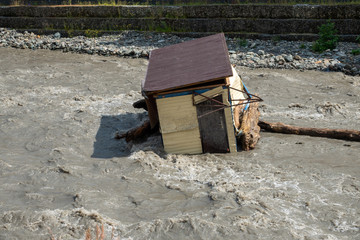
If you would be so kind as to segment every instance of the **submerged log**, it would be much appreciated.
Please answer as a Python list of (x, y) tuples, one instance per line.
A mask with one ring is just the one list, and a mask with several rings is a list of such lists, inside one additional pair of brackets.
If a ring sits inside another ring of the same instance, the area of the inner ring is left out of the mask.
[(121, 134), (117, 134), (115, 137), (116, 139), (120, 139), (125, 138), (126, 142), (135, 141), (137, 141), (145, 138), (151, 134), (156, 132), (158, 129), (159, 128), (151, 129), (150, 122), (151, 121), (147, 120), (141, 125), (130, 130), (125, 133)]
[(242, 150), (247, 151), (248, 151), (255, 148), (255, 146), (260, 138), (260, 128), (258, 124), (260, 113), (258, 109), (258, 102), (255, 102), (250, 104), (248, 109), (242, 114), (242, 118), (240, 120), (241, 124), (240, 125), (241, 134), (239, 140), (242, 147)]
[(147, 105), (145, 99), (141, 99), (133, 103), (133, 107), (136, 108), (140, 109), (141, 108), (147, 111), (148, 111)]
[(317, 137), (322, 137), (338, 139), (346, 140), (351, 141), (360, 141), (360, 131), (354, 130), (337, 129), (317, 128), (310, 128), (300, 127), (288, 125), (281, 123), (272, 123), (264, 121), (259, 121), (259, 126), (264, 130), (272, 132), (288, 134), (305, 135)]

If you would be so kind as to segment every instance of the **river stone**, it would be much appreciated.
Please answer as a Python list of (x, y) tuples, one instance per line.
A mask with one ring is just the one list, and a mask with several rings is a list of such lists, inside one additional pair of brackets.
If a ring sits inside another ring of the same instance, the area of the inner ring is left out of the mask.
[(256, 63), (258, 63), (260, 60), (261, 59), (257, 57), (254, 57), (250, 59)]
[(290, 53), (289, 55), (285, 55), (284, 58), (286, 61), (287, 62), (293, 62), (293, 57)]
[(59, 39), (61, 36), (62, 35), (58, 32), (57, 31), (54, 35), (55, 40), (56, 39)]
[(346, 57), (346, 54), (342, 51), (338, 52), (335, 56), (335, 58), (339, 58)]
[(330, 61), (328, 59), (325, 59), (324, 58), (323, 63), (327, 68), (330, 64)]
[(278, 62), (282, 62), (282, 64), (285, 60), (283, 56), (279, 55), (275, 57), (275, 61)]
[(296, 54), (294, 57), (295, 60), (301, 60), (302, 58), (298, 55)]

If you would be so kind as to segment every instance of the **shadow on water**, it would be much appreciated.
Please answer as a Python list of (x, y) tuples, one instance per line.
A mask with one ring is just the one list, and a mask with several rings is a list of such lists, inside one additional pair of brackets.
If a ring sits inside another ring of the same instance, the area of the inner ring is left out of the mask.
[(127, 113), (119, 115), (109, 116), (102, 116), (101, 119), (99, 128), (95, 138), (93, 155), (90, 157), (97, 158), (103, 158), (122, 157), (129, 156), (130, 152), (124, 139), (115, 139), (114, 137), (116, 132), (122, 133), (132, 128), (141, 124), (147, 117), (147, 113)]
[[(141, 113), (128, 113), (117, 115), (105, 115), (101, 117), (100, 125), (95, 138), (94, 147), (92, 158), (101, 158), (126, 157), (130, 155), (130, 149), (128, 143), (123, 139), (116, 139), (115, 136), (116, 132), (120, 133), (124, 133), (129, 130), (137, 126), (140, 126), (144, 121), (148, 119), (147, 112)], [(150, 142), (146, 144), (141, 145), (141, 148), (154, 151), (162, 157), (166, 156), (166, 152), (155, 150), (158, 144), (162, 146), (161, 137), (159, 138), (160, 142), (158, 143)], [(241, 143), (237, 142), (237, 151), (240, 152), (242, 151), (241, 147)], [(160, 133), (156, 133), (152, 135), (155, 136)], [(147, 140), (145, 139), (139, 141), (142, 142)]]

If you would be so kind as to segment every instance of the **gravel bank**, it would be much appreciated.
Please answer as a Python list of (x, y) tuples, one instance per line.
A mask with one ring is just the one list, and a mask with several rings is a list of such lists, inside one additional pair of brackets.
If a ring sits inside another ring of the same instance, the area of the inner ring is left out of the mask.
[[(320, 54), (311, 51), (311, 42), (295, 41), (297, 42), (281, 41), (279, 39), (267, 40), (251, 40), (228, 38), (227, 39), (231, 62), (236, 65), (254, 68), (289, 69), (331, 71), (339, 71), (351, 75), (360, 75), (360, 55), (353, 55), (352, 50), (360, 48), (359, 44), (346, 42), (340, 42), (335, 50), (328, 50)], [(102, 55), (107, 56), (115, 56), (137, 58), (148, 58), (150, 52), (154, 49), (189, 40), (192, 38), (162, 33), (156, 33), (129, 31), (125, 31), (118, 35), (105, 35), (100, 37), (92, 38), (81, 36), (69, 38), (63, 38), (59, 32), (52, 35), (38, 35), (26, 32), (22, 33), (8, 29), (0, 28), (0, 47), (10, 47), (26, 49), (41, 49), (60, 50), (66, 52), (71, 52)]]

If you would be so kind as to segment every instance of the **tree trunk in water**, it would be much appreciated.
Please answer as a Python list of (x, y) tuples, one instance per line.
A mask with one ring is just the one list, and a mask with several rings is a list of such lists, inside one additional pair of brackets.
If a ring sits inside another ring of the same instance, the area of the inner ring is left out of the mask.
[(260, 138), (260, 128), (258, 124), (260, 113), (258, 109), (258, 102), (255, 102), (250, 104), (248, 109), (243, 113), (241, 118), (240, 121), (240, 129), (242, 133), (239, 139), (240, 143), (242, 147), (242, 150), (247, 151), (248, 151), (255, 148), (255, 146)]
[(338, 139), (346, 140), (351, 141), (360, 141), (360, 131), (352, 130), (337, 129), (315, 128), (311, 128), (299, 127), (288, 125), (281, 123), (272, 123), (264, 121), (259, 121), (259, 126), (263, 129), (267, 131), (279, 133), (289, 134), (306, 135), (317, 137), (322, 137)]
[(145, 99), (141, 99), (133, 103), (133, 107), (136, 108), (140, 109), (141, 108), (142, 108), (147, 111), (148, 111), (147, 105)]
[(158, 128), (152, 129), (151, 128), (149, 119), (140, 126), (134, 128), (120, 135), (116, 135), (115, 138), (120, 139), (125, 138), (126, 142), (135, 141), (147, 138), (147, 136), (148, 136), (158, 130)]

